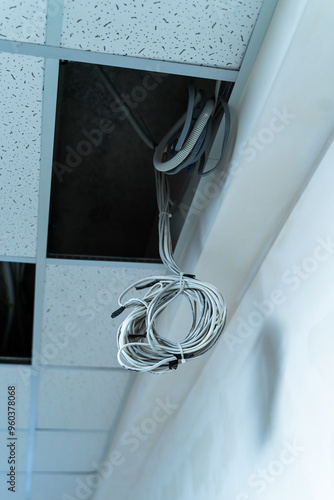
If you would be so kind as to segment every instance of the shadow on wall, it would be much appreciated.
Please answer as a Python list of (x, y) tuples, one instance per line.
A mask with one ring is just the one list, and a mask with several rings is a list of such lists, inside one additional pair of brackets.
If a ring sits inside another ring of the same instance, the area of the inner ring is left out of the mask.
[(255, 367), (255, 376), (253, 381), (255, 385), (257, 398), (256, 402), (258, 414), (262, 417), (258, 419), (259, 425), (257, 436), (260, 446), (264, 445), (269, 438), (273, 430), (279, 395), (284, 362), (283, 335), (282, 327), (277, 322), (270, 320), (263, 325), (256, 343), (250, 354), (253, 359), (253, 363)]

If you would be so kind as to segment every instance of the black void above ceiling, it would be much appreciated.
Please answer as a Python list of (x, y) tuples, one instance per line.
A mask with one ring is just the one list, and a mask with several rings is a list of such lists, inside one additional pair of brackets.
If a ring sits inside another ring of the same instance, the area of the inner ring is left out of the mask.
[[(60, 76), (59, 81), (50, 209), (48, 245), (48, 256), (52, 257), (123, 260), (159, 261), (157, 224), (158, 220), (152, 150), (140, 139), (130, 124), (124, 111), (105, 85), (96, 66), (89, 64), (69, 62), (60, 64)], [(103, 70), (148, 136), (156, 145), (187, 109), (189, 77), (118, 68), (104, 67)], [(172, 198), (176, 205), (182, 198), (192, 174), (184, 171), (170, 178)], [(201, 79), (199, 86), (213, 96), (215, 81)], [(173, 238), (176, 242), (183, 221), (176, 218), (172, 223)]]

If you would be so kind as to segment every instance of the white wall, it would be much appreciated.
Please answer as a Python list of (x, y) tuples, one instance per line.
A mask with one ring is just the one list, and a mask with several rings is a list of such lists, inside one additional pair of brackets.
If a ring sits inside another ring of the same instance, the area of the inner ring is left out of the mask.
[(334, 462), (334, 408), (332, 393), (334, 378), (333, 353), (334, 233), (332, 218), (334, 211), (334, 200), (332, 195), (334, 151), (334, 143), (285, 225), (237, 310), (225, 334), (183, 403), (175, 418), (157, 443), (146, 464), (138, 470), (136, 498), (162, 500), (170, 498), (223, 499), (244, 500), (257, 498), (263, 492), (262, 498), (271, 499), (286, 498), (303, 499), (332, 498), (334, 493), (332, 474)]
[[(333, 159), (334, 102), (332, 88), (334, 69), (327, 47), (333, 47), (334, 37), (331, 25), (334, 7), (327, 2), (281, 0), (238, 111), (239, 128), (233, 161), (237, 161), (237, 174), (233, 176), (216, 218), (212, 221), (210, 209), (216, 199), (198, 217), (185, 260), (188, 273), (193, 269), (198, 277), (214, 283), (226, 296), (231, 319), (223, 338), (209, 357), (181, 367), (174, 373), (159, 377), (140, 375), (129, 401), (110, 451), (119, 450), (124, 460), (116, 466), (96, 492), (95, 500), (116, 496), (127, 500), (134, 491), (136, 499), (155, 500), (202, 498), (244, 500), (257, 497), (263, 489), (262, 499), (330, 497), (334, 489), (330, 474), (334, 442), (331, 424), (334, 416), (330, 390), (334, 374), (331, 368), (331, 326), (334, 266), (333, 249), (320, 242), (334, 237), (331, 220), (334, 208), (331, 188), (334, 176), (331, 167)], [(265, 144), (268, 133), (279, 122), (271, 120), (285, 111), (290, 116)], [(164, 422), (156, 407), (167, 398), (173, 404)], [(293, 276), (295, 264), (306, 269), (298, 280)], [(266, 304), (267, 312), (261, 315), (254, 301)], [(183, 314), (181, 309), (170, 327), (171, 333)], [(207, 235), (205, 223), (209, 224), (211, 231)], [(244, 144), (251, 138), (256, 142)]]

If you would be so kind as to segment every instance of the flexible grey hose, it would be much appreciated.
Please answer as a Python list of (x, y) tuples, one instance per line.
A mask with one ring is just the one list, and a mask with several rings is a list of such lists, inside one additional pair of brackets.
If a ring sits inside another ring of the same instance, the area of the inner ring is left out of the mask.
[(194, 108), (195, 102), (195, 89), (193, 84), (192, 84), (190, 85), (189, 86), (189, 97), (188, 102), (187, 113), (184, 125), (181, 133), (177, 143), (175, 147), (175, 151), (180, 151), (183, 146), (185, 140), (187, 136), (191, 123)]
[(185, 114), (167, 134), (156, 148), (153, 160), (154, 165), (156, 169), (162, 172), (168, 172), (179, 166), (189, 155), (195, 146), (201, 134), (209, 119), (214, 108), (214, 103), (212, 100), (208, 100), (198, 118), (190, 134), (182, 148), (176, 155), (169, 160), (165, 162), (162, 160), (163, 154), (170, 139), (175, 133), (185, 120)]

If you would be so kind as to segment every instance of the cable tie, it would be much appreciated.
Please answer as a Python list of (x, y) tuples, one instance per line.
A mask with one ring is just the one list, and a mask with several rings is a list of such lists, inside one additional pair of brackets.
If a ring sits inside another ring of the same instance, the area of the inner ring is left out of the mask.
[(172, 370), (176, 370), (178, 367), (178, 359), (176, 359), (169, 362), (169, 369)]
[(121, 314), (125, 309), (125, 306), (123, 306), (113, 312), (111, 315), (111, 318), (115, 318)]
[(180, 343), (178, 344), (181, 354), (181, 362), (183, 363), (187, 362), (186, 361), (184, 357), (184, 354), (183, 349), (181, 344)]
[(183, 276), (186, 277), (194, 279), (196, 279), (196, 276), (192, 274), (189, 274), (183, 273)]
[(144, 285), (140, 285), (135, 287), (136, 290), (140, 290), (151, 287), (160, 282), (157, 279)]
[(172, 214), (168, 212), (164, 211), (163, 211), (159, 213), (159, 217), (163, 215), (167, 215), (170, 219), (172, 216)]

